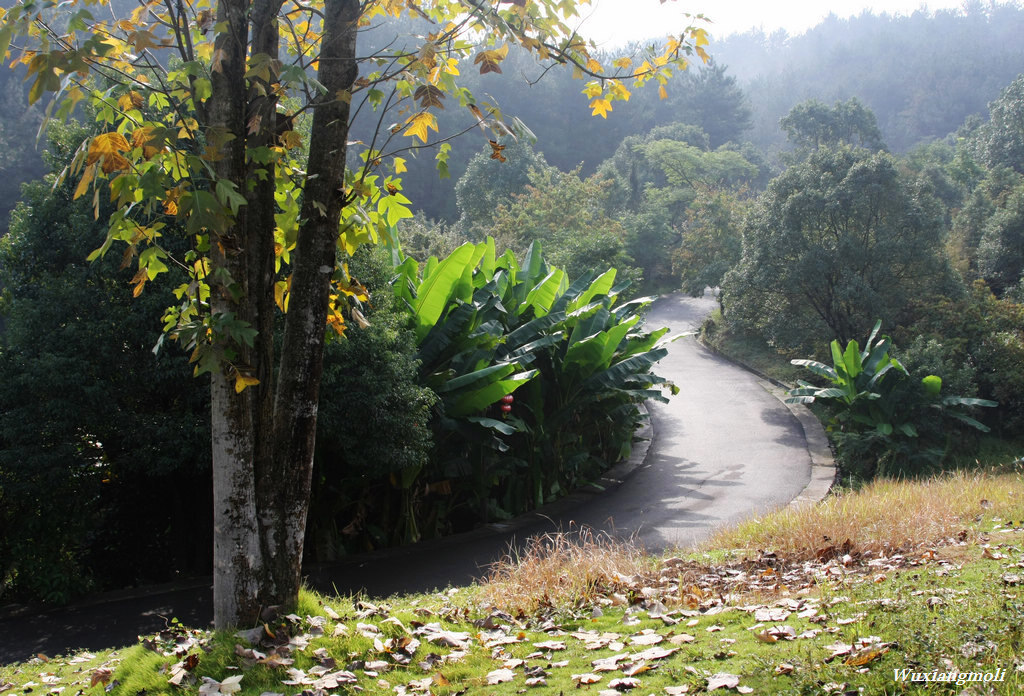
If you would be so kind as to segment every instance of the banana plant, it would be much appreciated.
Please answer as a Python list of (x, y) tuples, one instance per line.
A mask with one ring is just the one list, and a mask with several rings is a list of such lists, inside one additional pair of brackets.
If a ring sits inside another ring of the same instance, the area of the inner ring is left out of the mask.
[[(628, 451), (639, 415), (636, 404), (645, 399), (665, 399), (659, 387), (673, 387), (650, 371), (665, 352), (665, 330), (648, 333), (642, 328), (642, 314), (651, 297), (614, 307), (623, 288), (615, 286), (615, 269), (570, 280), (563, 270), (547, 265), (539, 244), (531, 245), (521, 262), (509, 252), (497, 257), (492, 238), (482, 243), (462, 245), (445, 259), (430, 258), (422, 267), (412, 259), (397, 259), (393, 293), (408, 306), (416, 332), (422, 382), (442, 397), (434, 425), (437, 460), (424, 476), (449, 477), (466, 482), (462, 489), (474, 508), (502, 513), (488, 497), (494, 491), (505, 491), (501, 504), (516, 512), (542, 502), (555, 491), (570, 487)], [(515, 414), (503, 418), (496, 410), (500, 399), (515, 393)]]
[(913, 423), (905, 420), (899, 423), (899, 412), (895, 390), (899, 378), (885, 380), (890, 373), (906, 377), (908, 373), (901, 363), (889, 355), (892, 340), (887, 336), (879, 336), (881, 320), (874, 325), (862, 351), (856, 340), (850, 340), (843, 351), (838, 340), (833, 340), (830, 345), (833, 366), (813, 360), (803, 359), (791, 360), (792, 364), (805, 367), (815, 374), (828, 380), (829, 386), (819, 387), (803, 381), (798, 382), (799, 387), (789, 391), (788, 403), (812, 403), (819, 399), (841, 404), (834, 416), (835, 425), (846, 426), (851, 423), (877, 430), (879, 434), (889, 436), (897, 429), (908, 437), (916, 437), (917, 433)]
[(915, 384), (902, 364), (888, 354), (893, 344), (888, 336), (879, 336), (882, 321), (877, 321), (862, 351), (855, 340), (851, 340), (843, 351), (837, 339), (830, 343), (832, 366), (813, 360), (791, 360), (792, 364), (805, 367), (815, 374), (826, 379), (829, 385), (823, 387), (800, 381), (798, 387), (789, 391), (788, 403), (812, 403), (820, 399), (834, 408), (830, 427), (851, 431), (872, 431), (886, 438), (895, 433), (910, 438), (918, 438), (921, 422), (933, 417), (935, 413), (951, 417), (980, 431), (988, 432), (987, 426), (962, 411), (961, 407), (995, 407), (997, 402), (975, 398), (941, 395), (942, 377), (930, 374)]

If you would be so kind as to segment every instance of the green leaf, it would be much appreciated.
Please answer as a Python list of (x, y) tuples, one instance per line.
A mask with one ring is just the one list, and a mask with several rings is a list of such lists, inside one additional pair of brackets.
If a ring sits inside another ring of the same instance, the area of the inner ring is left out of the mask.
[(585, 292), (569, 303), (568, 310), (571, 311), (590, 302), (595, 297), (599, 295), (608, 295), (613, 286), (617, 271), (613, 267), (596, 278), (590, 285)]
[(836, 372), (833, 368), (814, 360), (804, 359), (795, 359), (790, 361), (793, 365), (805, 367), (813, 373), (833, 381), (838, 381), (838, 376)]
[(521, 267), (521, 271), (524, 276), (521, 282), (531, 285), (535, 285), (541, 278), (546, 266), (542, 256), (541, 245), (541, 241), (533, 241), (529, 246)]
[(938, 396), (940, 393), (942, 385), (942, 378), (936, 375), (928, 375), (922, 379), (922, 383), (926, 392), (927, 393), (933, 396)]
[(529, 292), (524, 303), (524, 308), (533, 307), (535, 316), (540, 317), (548, 312), (556, 299), (565, 289), (565, 272), (561, 269), (555, 268), (546, 277)]
[(221, 203), (230, 207), (233, 215), (237, 215), (239, 208), (247, 203), (245, 197), (238, 193), (235, 183), (222, 179), (217, 181), (216, 188), (216, 194), (218, 199)]
[(438, 390), (438, 393), (444, 393), (452, 391), (472, 385), (484, 379), (491, 378), (491, 381), (499, 380), (515, 372), (516, 365), (507, 363), (495, 364), (482, 369), (471, 372), (449, 380)]
[(6, 53), (12, 40), (13, 30), (13, 26), (10, 24), (5, 24), (0, 30), (0, 58), (1, 60)]
[(447, 415), (453, 417), (464, 416), (482, 411), (505, 396), (512, 393), (531, 379), (537, 374), (536, 370), (514, 374), (510, 378), (493, 383), (465, 395), (460, 396), (454, 405), (447, 411)]
[(863, 369), (859, 347), (856, 341), (850, 341), (843, 356), (843, 360), (846, 372), (850, 379), (853, 380), (864, 371)]
[(466, 265), (474, 256), (476, 244), (466, 243), (455, 250), (443, 261), (439, 263), (430, 275), (423, 280), (418, 289), (413, 309), (418, 322), (416, 332), (418, 341), (422, 339), (439, 319), (455, 287), (461, 279)]
[(495, 430), (505, 435), (511, 435), (519, 431), (507, 422), (502, 421), (491, 418), (481, 417), (467, 417), (467, 421), (481, 425), (489, 429)]

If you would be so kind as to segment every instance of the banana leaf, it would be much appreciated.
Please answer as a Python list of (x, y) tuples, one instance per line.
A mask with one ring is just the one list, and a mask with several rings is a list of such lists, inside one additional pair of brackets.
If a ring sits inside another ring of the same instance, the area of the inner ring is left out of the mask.
[(413, 306), (417, 321), (417, 341), (422, 340), (440, 317), (456, 286), (460, 282), (467, 264), (474, 256), (476, 245), (468, 243), (459, 247), (443, 261), (439, 263), (432, 273), (425, 277), (417, 290), (417, 296)]

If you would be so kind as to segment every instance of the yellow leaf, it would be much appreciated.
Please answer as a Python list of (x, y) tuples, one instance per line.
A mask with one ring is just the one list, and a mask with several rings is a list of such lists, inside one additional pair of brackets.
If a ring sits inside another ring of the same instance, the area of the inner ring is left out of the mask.
[(287, 149), (296, 149), (302, 147), (302, 137), (300, 133), (292, 129), (281, 134), (281, 144)]
[(328, 325), (335, 331), (337, 335), (342, 336), (344, 335), (346, 328), (345, 320), (341, 313), (335, 309), (331, 309), (327, 318)]
[(148, 271), (144, 268), (140, 268), (130, 282), (134, 285), (132, 295), (136, 298), (140, 296), (143, 291), (145, 285), (149, 278)]
[(607, 118), (607, 113), (612, 112), (612, 105), (607, 99), (595, 99), (590, 104), (592, 111), (592, 115), (599, 115), (603, 118)]
[(236, 393), (240, 393), (250, 386), (258, 385), (261, 382), (257, 378), (245, 375), (240, 372), (236, 372), (235, 389)]
[(126, 41), (134, 46), (137, 53), (142, 53), (151, 48), (159, 48), (161, 44), (160, 40), (150, 30), (140, 30), (127, 33)]
[(152, 144), (153, 140), (152, 136), (153, 128), (148, 126), (143, 126), (133, 131), (132, 136), (132, 144), (133, 148), (142, 148), (144, 157), (148, 160), (160, 152), (161, 149)]
[(709, 41), (706, 30), (703, 28), (699, 28), (694, 31), (692, 35), (695, 41), (696, 47), (701, 47), (709, 44)]
[(395, 169), (395, 173), (398, 174), (407, 172), (406, 160), (400, 157), (394, 157), (393, 161)]
[(130, 145), (121, 133), (111, 132), (95, 136), (91, 142), (87, 153), (86, 166), (102, 160), (102, 169), (106, 173), (129, 168), (131, 163), (120, 153), (129, 151)]
[(629, 70), (632, 66), (632, 60), (628, 57), (620, 57), (613, 62), (615, 66), (624, 70)]
[(123, 111), (142, 108), (144, 100), (141, 94), (135, 91), (131, 91), (118, 98), (118, 107)]
[(589, 98), (593, 99), (599, 97), (603, 93), (603, 89), (600, 83), (597, 80), (587, 83), (582, 93)]
[(93, 165), (85, 168), (82, 177), (77, 186), (73, 198), (76, 200), (87, 192), (90, 183), (94, 180), (97, 167)]
[(591, 72), (595, 73), (599, 73), (603, 72), (603, 68), (599, 62), (592, 58), (588, 58), (586, 65), (587, 69)]
[(275, 301), (277, 305), (282, 312), (287, 313), (289, 302), (291, 276), (286, 280), (275, 282)]
[(501, 48), (480, 52), (474, 57), (474, 65), (480, 65), (480, 73), (483, 74), (490, 72), (500, 73), (502, 72), (498, 64), (507, 57), (509, 47), (505, 43)]
[(665, 85), (659, 85), (659, 98), (663, 100), (667, 98), (668, 94), (664, 86)]
[(422, 142), (426, 143), (428, 139), (428, 128), (438, 131), (435, 115), (425, 112), (410, 117), (406, 122), (407, 128), (403, 134), (404, 135), (419, 137)]
[(609, 90), (613, 99), (628, 101), (631, 95), (630, 91), (625, 86), (618, 82), (613, 82), (610, 86)]

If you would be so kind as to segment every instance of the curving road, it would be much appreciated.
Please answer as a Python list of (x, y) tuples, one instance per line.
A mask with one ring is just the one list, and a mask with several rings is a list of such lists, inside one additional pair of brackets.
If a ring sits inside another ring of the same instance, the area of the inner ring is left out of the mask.
[[(657, 371), (680, 386), (680, 394), (667, 404), (653, 404), (650, 412), (655, 435), (645, 460), (618, 486), (601, 494), (578, 494), (508, 525), (495, 525), (463, 535), (348, 559), (343, 563), (310, 570), (309, 584), (324, 591), (345, 593), (363, 591), (380, 596), (466, 584), (486, 573), (487, 565), (530, 536), (584, 525), (636, 539), (652, 552), (695, 543), (716, 528), (787, 503), (799, 495), (811, 478), (811, 459), (802, 426), (787, 408), (764, 388), (757, 377), (703, 348), (691, 336), (673, 342)], [(95, 649), (134, 642), (139, 634), (160, 630), (171, 616), (193, 626), (207, 625), (212, 617), (210, 581), (200, 581), (189, 585), (108, 595), (91, 602), (42, 614), (0, 616), (0, 664), (23, 659), (40, 652), (53, 655), (80, 648)], [(713, 298), (692, 298), (674, 295), (657, 300), (648, 317), (649, 326), (669, 326), (674, 334), (694, 330), (715, 305)]]

